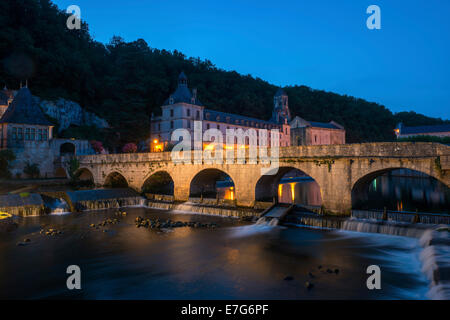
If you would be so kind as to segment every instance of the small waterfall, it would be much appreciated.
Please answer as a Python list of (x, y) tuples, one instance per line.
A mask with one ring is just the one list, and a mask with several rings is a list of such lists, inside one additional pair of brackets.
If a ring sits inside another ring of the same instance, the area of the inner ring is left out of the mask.
[(69, 205), (67, 203), (64, 199), (60, 198), (56, 199), (55, 198), (52, 202), (47, 204), (50, 210), (50, 214), (58, 215), (63, 214), (70, 213)]
[(419, 241), (423, 249), (420, 255), (420, 259), (422, 263), (422, 270), (431, 282), (430, 289), (427, 296), (431, 299), (440, 300), (450, 300), (450, 228), (447, 226), (440, 226), (434, 229), (430, 229), (425, 231)]
[(108, 199), (90, 200), (82, 201), (78, 201), (75, 206), (76, 209), (80, 211), (85, 211), (98, 210), (111, 209), (124, 207), (128, 207), (145, 206), (145, 198), (141, 197), (125, 197), (127, 198)]
[(240, 208), (228, 207), (223, 207), (215, 205), (206, 205), (197, 203), (189, 202), (178, 203), (162, 202), (153, 201), (149, 200), (147, 203), (147, 207), (152, 208), (166, 210), (172, 210), (181, 213), (193, 213), (207, 215), (226, 216), (228, 217), (245, 218), (249, 217), (250, 218), (256, 215), (257, 213), (256, 211), (248, 210)]
[(368, 233), (377, 233), (391, 235), (411, 237), (416, 238), (420, 238), (423, 234), (429, 227), (423, 225), (419, 225), (410, 223), (402, 222), (384, 221), (372, 219), (364, 219), (350, 218), (342, 222), (341, 229), (351, 231), (363, 232)]
[(258, 225), (275, 226), (277, 226), (279, 223), (279, 219), (277, 218), (268, 218), (264, 216), (262, 217), (260, 217), (255, 224)]

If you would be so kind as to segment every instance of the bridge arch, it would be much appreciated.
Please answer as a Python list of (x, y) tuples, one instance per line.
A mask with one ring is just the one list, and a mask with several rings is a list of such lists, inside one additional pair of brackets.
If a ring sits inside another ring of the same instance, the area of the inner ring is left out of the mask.
[(205, 198), (216, 198), (216, 197), (224, 199), (235, 200), (236, 198), (236, 192), (235, 181), (232, 176), (228, 173), (220, 169), (214, 168), (205, 168), (196, 173), (190, 182), (189, 189), (189, 197), (198, 197), (202, 196)]
[(174, 195), (174, 181), (172, 177), (169, 172), (165, 170), (160, 171), (152, 172), (145, 180), (141, 188), (142, 192), (147, 193), (159, 194), (166, 195)]
[(281, 166), (276, 174), (272, 175), (262, 175), (258, 180), (255, 187), (255, 201), (271, 201), (275, 200), (279, 202), (294, 203), (303, 203), (301, 204), (320, 206), (322, 203), (322, 198), (320, 186), (316, 179), (315, 179), (304, 171), (294, 166)]
[(86, 184), (89, 184), (94, 185), (99, 182), (95, 180), (95, 177), (91, 170), (85, 167), (82, 167), (78, 169), (75, 174), (79, 180)]
[(124, 175), (117, 171), (111, 171), (106, 177), (103, 184), (105, 187), (114, 188), (126, 188), (129, 186), (127, 180)]
[[(446, 198), (448, 198), (450, 194), (450, 186), (440, 176), (435, 174), (432, 170), (419, 170), (413, 169), (407, 166), (399, 166), (397, 167), (391, 167), (373, 171), (361, 176), (352, 184), (351, 191), (351, 201), (352, 209), (359, 209), (364, 208), (373, 199), (369, 199), (369, 195), (370, 191), (375, 192), (379, 189), (396, 186), (395, 182), (385, 180), (389, 185), (383, 185), (379, 186), (376, 179), (380, 177), (388, 178), (387, 174), (393, 173), (397, 177), (404, 177), (429, 178), (432, 183), (439, 185), (440, 189), (445, 189), (446, 194)], [(389, 208), (388, 205), (384, 204), (379, 208), (369, 208), (372, 209), (382, 209), (382, 207), (387, 207), (391, 210), (396, 210), (403, 211), (403, 198), (400, 202), (401, 206), (396, 208)], [(418, 187), (411, 188), (411, 192), (419, 193), (421, 194), (425, 191), (424, 186), (421, 185)], [(401, 191), (397, 189), (396, 192), (390, 192), (389, 196), (400, 196), (397, 194)], [(383, 194), (387, 194), (385, 189)], [(415, 209), (420, 210), (416, 206)]]

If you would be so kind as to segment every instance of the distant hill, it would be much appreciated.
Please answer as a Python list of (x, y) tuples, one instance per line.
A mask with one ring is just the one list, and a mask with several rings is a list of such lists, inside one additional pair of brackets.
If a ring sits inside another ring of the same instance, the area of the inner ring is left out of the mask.
[[(105, 138), (107, 144), (114, 146), (146, 139), (149, 134), (149, 118), (152, 112), (158, 114), (162, 103), (175, 88), (177, 76), (182, 69), (188, 76), (191, 89), (197, 87), (199, 98), (208, 108), (224, 111), (233, 112), (264, 119), (270, 118), (274, 94), (277, 88), (264, 80), (240, 74), (234, 71), (225, 71), (215, 67), (211, 61), (189, 58), (177, 51), (172, 52), (152, 48), (142, 39), (128, 43), (115, 36), (107, 45), (92, 40), (87, 24), (83, 23), (82, 30), (67, 30), (66, 25), (67, 15), (61, 11), (49, 0), (16, 0), (11, 1), (0, 1), (0, 84), (5, 83), (11, 88), (17, 87), (20, 80), (28, 79), (33, 94), (47, 100), (63, 98), (75, 101), (88, 110), (107, 120), (112, 127)], [(393, 129), (400, 120), (408, 125), (440, 124), (445, 121), (410, 112), (394, 114), (384, 106), (361, 99), (313, 89), (303, 86), (286, 87), (292, 113), (313, 121), (326, 121), (335, 120), (347, 128), (347, 142), (384, 141), (394, 140)]]

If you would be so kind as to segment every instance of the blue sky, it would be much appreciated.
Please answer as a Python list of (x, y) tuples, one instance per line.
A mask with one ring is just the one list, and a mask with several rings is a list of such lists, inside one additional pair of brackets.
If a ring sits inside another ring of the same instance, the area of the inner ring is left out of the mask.
[[(254, 0), (228, 0), (224, 1), (208, 0), (189, 1), (137, 0), (118, 1), (94, 0), (53, 0), (62, 10), (73, 4), (80, 6), (82, 18), (89, 24), (91, 33), (96, 40), (106, 43), (116, 34), (128, 41), (144, 38), (153, 48), (172, 50), (176, 49), (187, 55), (211, 60), (217, 67), (255, 76), (281, 86), (301, 84), (317, 89), (355, 96), (383, 104), (394, 112), (411, 110), (431, 116), (450, 119), (450, 1), (434, 0), (367, 0), (280, 0), (276, 1)], [(369, 30), (366, 26), (366, 8), (373, 3), (381, 8), (381, 30)]]

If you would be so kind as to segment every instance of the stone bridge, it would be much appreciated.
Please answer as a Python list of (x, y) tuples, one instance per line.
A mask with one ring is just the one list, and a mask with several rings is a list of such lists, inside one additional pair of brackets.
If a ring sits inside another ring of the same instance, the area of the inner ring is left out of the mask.
[(235, 188), (235, 199), (238, 206), (253, 206), (256, 200), (269, 199), (277, 196), (277, 187), (280, 180), (285, 173), (293, 169), (300, 170), (314, 179), (319, 184), (323, 208), (332, 213), (347, 214), (355, 203), (366, 196), (368, 185), (374, 178), (389, 171), (403, 168), (410, 169), (424, 173), (439, 180), (450, 187), (450, 147), (442, 144), (434, 143), (404, 143), (372, 143), (337, 145), (288, 147), (280, 148), (278, 173), (274, 175), (261, 175), (261, 168), (269, 166), (259, 161), (255, 164), (222, 164), (177, 164), (172, 161), (171, 152), (159, 153), (141, 153), (79, 156), (80, 166), (79, 171), (81, 179), (92, 179), (97, 186), (105, 185), (112, 176), (122, 176), (128, 186), (140, 192), (145, 184), (156, 174), (163, 172), (173, 180), (173, 193), (175, 201), (187, 201), (192, 191), (192, 182), (207, 185), (221, 172), (225, 173), (233, 180)]

